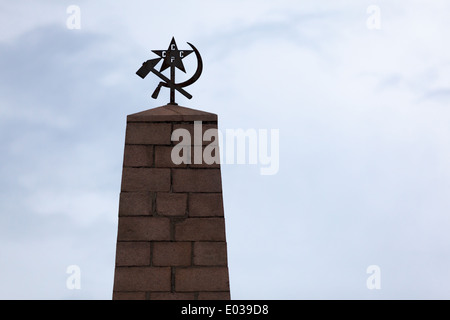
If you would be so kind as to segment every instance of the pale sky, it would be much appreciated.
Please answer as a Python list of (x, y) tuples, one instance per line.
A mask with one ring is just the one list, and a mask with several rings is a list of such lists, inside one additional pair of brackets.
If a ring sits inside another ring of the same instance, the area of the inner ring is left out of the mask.
[[(150, 97), (159, 80), (151, 77), (142, 80), (135, 73), (144, 60), (157, 57), (150, 50), (166, 49), (173, 35), (179, 47), (189, 48), (186, 42), (194, 44), (202, 56), (205, 68), (201, 78), (188, 89), (193, 100), (177, 95), (179, 105), (219, 114), (219, 129), (280, 130), (279, 172), (274, 175), (260, 175), (260, 165), (222, 165), (222, 173), (231, 291), (232, 299), (448, 299), (450, 295), (450, 47), (448, 39), (450, 3), (443, 1), (330, 1), (104, 1), (0, 0), (0, 299), (112, 299), (118, 208), (126, 115), (167, 104), (168, 92), (162, 90), (158, 101)], [(78, 265), (81, 271), (81, 289), (67, 289), (67, 266)], [(372, 265), (379, 265), (381, 289), (368, 289), (366, 269)], [(67, 28), (68, 6), (80, 7), (80, 29)], [(372, 5), (379, 11), (379, 28), (374, 28)], [(196, 66), (185, 59), (187, 72)]]

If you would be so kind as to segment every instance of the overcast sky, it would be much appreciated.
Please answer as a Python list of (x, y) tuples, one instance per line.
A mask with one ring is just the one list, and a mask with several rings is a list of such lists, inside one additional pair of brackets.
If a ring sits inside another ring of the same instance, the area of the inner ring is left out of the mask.
[[(222, 175), (232, 299), (450, 299), (450, 46), (448, 40), (450, 4), (446, 1), (383, 1), (379, 0), (315, 1), (106, 1), (0, 0), (0, 299), (112, 299), (118, 208), (126, 115), (163, 105), (168, 101), (168, 93), (163, 89), (158, 100), (150, 99), (158, 79), (140, 79), (135, 73), (144, 60), (156, 57), (150, 50), (166, 49), (173, 35), (180, 49), (189, 49), (186, 41), (196, 45), (205, 63), (201, 79), (189, 88), (193, 100), (177, 95), (177, 102), (184, 106), (219, 114), (219, 129), (278, 129), (280, 136), (279, 172), (274, 175), (260, 175), (260, 165), (222, 165)], [(67, 289), (67, 266), (78, 265), (81, 271), (81, 289)], [(381, 289), (367, 288), (367, 267), (379, 266)], [(80, 7), (80, 29), (67, 28), (69, 5)], [(188, 75), (196, 64), (184, 59)]]

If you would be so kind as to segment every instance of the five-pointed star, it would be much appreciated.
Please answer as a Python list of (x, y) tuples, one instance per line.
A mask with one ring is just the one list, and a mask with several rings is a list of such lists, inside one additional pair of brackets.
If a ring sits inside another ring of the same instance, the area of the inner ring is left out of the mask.
[(174, 37), (173, 37), (169, 46), (168, 50), (151, 50), (156, 54), (162, 58), (163, 58), (163, 62), (160, 71), (161, 72), (173, 65), (182, 71), (186, 72), (183, 64), (182, 59), (187, 56), (193, 52), (193, 50), (178, 50)]

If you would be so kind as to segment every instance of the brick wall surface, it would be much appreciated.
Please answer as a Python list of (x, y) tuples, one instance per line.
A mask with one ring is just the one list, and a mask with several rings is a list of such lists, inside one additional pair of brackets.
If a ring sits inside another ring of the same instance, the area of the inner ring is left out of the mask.
[[(177, 141), (171, 142), (171, 133), (178, 128), (184, 128), (192, 133), (192, 147), (194, 146), (193, 131), (194, 121), (202, 121), (203, 132), (208, 129), (217, 128), (217, 115), (183, 107), (168, 105), (127, 116), (121, 191), (120, 196), (113, 299), (191, 300), (200, 299), (230, 299), (229, 279), (227, 261), (227, 250), (223, 204), (220, 164), (192, 163), (175, 165), (171, 159), (171, 151)], [(211, 142), (202, 143), (201, 149)]]

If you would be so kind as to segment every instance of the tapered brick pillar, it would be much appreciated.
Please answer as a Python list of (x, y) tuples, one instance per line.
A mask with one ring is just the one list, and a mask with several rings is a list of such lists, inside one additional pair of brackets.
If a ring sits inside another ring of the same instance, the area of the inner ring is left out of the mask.
[[(217, 115), (179, 106), (167, 105), (127, 116), (124, 158), (119, 208), (118, 228), (113, 295), (113, 299), (184, 299), (188, 300), (201, 299), (230, 299), (228, 267), (220, 165), (216, 163), (194, 161), (194, 151), (204, 151), (212, 141), (199, 141), (194, 139), (194, 120), (197, 129), (200, 120), (202, 133), (209, 129), (217, 129)], [(186, 129), (192, 136), (189, 147), (182, 150), (191, 150), (191, 154), (180, 152), (184, 163), (175, 164), (171, 155), (176, 144), (185, 142), (172, 141), (172, 133), (177, 129)]]

